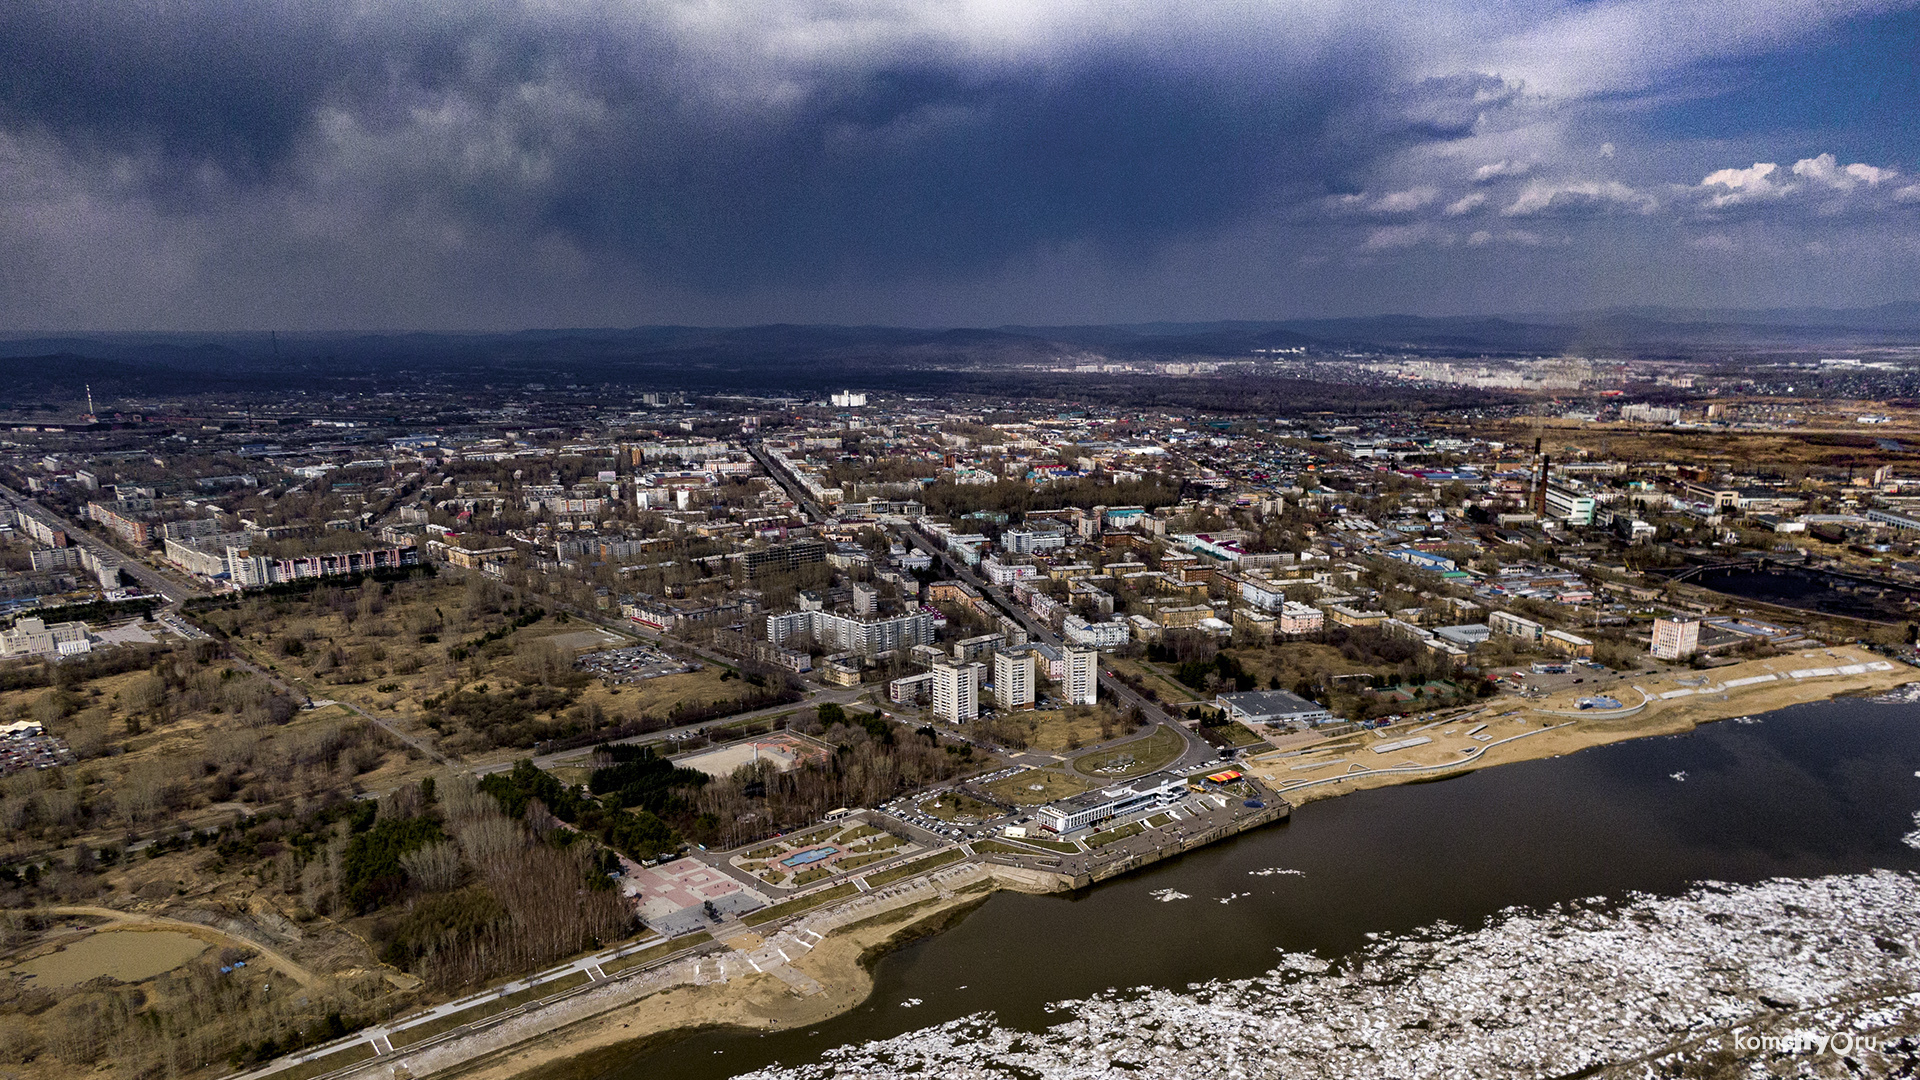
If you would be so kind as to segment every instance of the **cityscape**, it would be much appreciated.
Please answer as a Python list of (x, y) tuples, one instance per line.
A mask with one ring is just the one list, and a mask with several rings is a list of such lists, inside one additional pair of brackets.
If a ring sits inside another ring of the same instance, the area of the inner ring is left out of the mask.
[(0, 1080), (1766, 1080), (1920, 1076), (1920, 136), (1915, 2), (1166, 3), (1005, 5), (964, 0), (491, 0), (465, 5), (18, 1), (0, 12), (0, 971)]

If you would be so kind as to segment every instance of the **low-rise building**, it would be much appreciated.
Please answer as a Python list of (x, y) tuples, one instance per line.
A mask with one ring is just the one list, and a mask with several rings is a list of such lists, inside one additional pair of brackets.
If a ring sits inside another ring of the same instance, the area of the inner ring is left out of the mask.
[(11, 629), (0, 631), (0, 658), (29, 657), (62, 657), (91, 652), (92, 642), (85, 622), (67, 622), (48, 625), (38, 617), (21, 617)]
[(1594, 643), (1587, 639), (1560, 630), (1549, 630), (1542, 636), (1542, 643), (1549, 649), (1575, 657), (1590, 658), (1594, 655)]
[(1300, 635), (1320, 632), (1324, 628), (1326, 615), (1323, 611), (1310, 605), (1296, 602), (1287, 602), (1281, 607), (1276, 629), (1281, 635)]
[(1122, 815), (1158, 809), (1179, 802), (1188, 791), (1188, 782), (1184, 776), (1163, 772), (1143, 777), (1115, 786), (1088, 792), (1040, 807), (1034, 814), (1037, 824), (1057, 834), (1069, 833)]
[(1492, 633), (1518, 637), (1533, 643), (1539, 643), (1545, 635), (1545, 628), (1542, 624), (1513, 613), (1498, 610), (1489, 612), (1487, 626)]
[(1230, 718), (1244, 723), (1295, 724), (1317, 725), (1332, 720), (1332, 714), (1323, 706), (1286, 690), (1264, 690), (1219, 695), (1213, 704), (1225, 711)]

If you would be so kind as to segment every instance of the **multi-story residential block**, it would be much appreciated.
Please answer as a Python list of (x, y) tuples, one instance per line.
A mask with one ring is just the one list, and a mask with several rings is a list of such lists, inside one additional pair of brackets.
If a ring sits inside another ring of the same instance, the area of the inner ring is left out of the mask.
[(1276, 629), (1280, 635), (1300, 635), (1320, 632), (1325, 626), (1325, 613), (1310, 605), (1287, 601), (1280, 609)]
[(1097, 649), (1115, 649), (1124, 646), (1130, 638), (1130, 632), (1126, 624), (1115, 621), (1091, 623), (1077, 615), (1070, 614), (1063, 621), (1063, 634), (1069, 643)]
[(1036, 664), (1032, 652), (1024, 647), (1008, 647), (995, 650), (993, 657), (994, 698), (997, 706), (1004, 710), (1033, 707), (1035, 700)]
[(1487, 624), (1491, 633), (1520, 637), (1528, 641), (1538, 643), (1543, 639), (1546, 630), (1542, 624), (1510, 612), (1500, 611), (1491, 611), (1488, 616)]
[(1700, 620), (1688, 617), (1661, 617), (1655, 619), (1652, 627), (1650, 652), (1656, 659), (1671, 660), (1682, 660), (1692, 657), (1699, 649)]
[(921, 611), (885, 618), (864, 619), (820, 610), (804, 610), (768, 616), (767, 624), (768, 641), (782, 645), (798, 635), (809, 634), (818, 648), (828, 652), (853, 652), (864, 658), (871, 658), (890, 651), (932, 643), (935, 632), (933, 613)]
[(1069, 704), (1080, 705), (1092, 705), (1098, 702), (1098, 654), (1094, 649), (1070, 646), (1063, 651), (1064, 671), (1061, 681)]
[(949, 723), (957, 724), (971, 722), (978, 717), (978, 686), (982, 665), (944, 661), (935, 665), (931, 672), (933, 709), (936, 716)]

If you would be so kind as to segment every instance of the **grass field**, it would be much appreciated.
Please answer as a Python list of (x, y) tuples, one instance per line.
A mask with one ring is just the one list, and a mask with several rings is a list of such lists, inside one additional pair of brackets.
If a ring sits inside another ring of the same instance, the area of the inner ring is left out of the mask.
[(1163, 768), (1178, 758), (1185, 751), (1186, 741), (1181, 734), (1167, 725), (1162, 725), (1147, 737), (1106, 750), (1085, 755), (1074, 760), (1074, 767), (1085, 774), (1117, 779), (1137, 777)]
[(1212, 730), (1224, 737), (1231, 747), (1240, 748), (1264, 744), (1265, 740), (1245, 725), (1238, 722), (1233, 722)]
[(711, 935), (704, 930), (694, 934), (676, 938), (653, 945), (602, 965), (603, 972), (612, 975), (649, 963), (667, 955), (711, 941)]
[(808, 896), (794, 899), (745, 916), (742, 921), (748, 926), (756, 926), (787, 917), (853, 894), (857, 889), (851, 881)]
[(992, 840), (976, 841), (972, 846), (977, 853), (994, 853), (1018, 855), (1032, 855), (1031, 851), (1010, 844)]
[(1092, 787), (1092, 783), (1058, 769), (1049, 768), (1027, 770), (986, 784), (982, 788), (995, 796), (1017, 806), (1041, 805), (1085, 791)]
[(295, 1066), (267, 1074), (265, 1080), (305, 1080), (330, 1073), (373, 1057), (376, 1051), (369, 1042), (362, 1042)]
[(1197, 696), (1198, 692), (1161, 673), (1155, 668), (1141, 661), (1129, 659), (1102, 657), (1103, 662), (1112, 669), (1142, 680), (1142, 685), (1155, 691), (1162, 703), (1169, 703), (1192, 700)]
[(550, 997), (586, 983), (590, 977), (584, 972), (575, 972), (560, 979), (541, 983), (396, 1032), (390, 1038), (396, 1048), (413, 1045), (450, 1030), (509, 1010), (531, 1001)]
[(878, 888), (895, 881), (921, 874), (956, 861), (964, 856), (958, 849), (952, 849), (898, 867), (877, 873), (867, 878), (868, 888)]
[(856, 869), (895, 855), (892, 851), (881, 850), (862, 854), (849, 856), (839, 859), (834, 865), (834, 871), (841, 872)]
[(957, 792), (947, 792), (933, 799), (923, 801), (918, 805), (922, 811), (938, 819), (951, 822), (968, 821), (982, 821), (999, 816), (999, 809)]
[(1128, 824), (1087, 837), (1084, 841), (1088, 847), (1100, 847), (1139, 834), (1145, 830), (1145, 825), (1140, 822), (1133, 822)]
[(1018, 843), (1066, 854), (1077, 854), (1081, 852), (1081, 848), (1070, 842), (1030, 838), (1019, 839)]

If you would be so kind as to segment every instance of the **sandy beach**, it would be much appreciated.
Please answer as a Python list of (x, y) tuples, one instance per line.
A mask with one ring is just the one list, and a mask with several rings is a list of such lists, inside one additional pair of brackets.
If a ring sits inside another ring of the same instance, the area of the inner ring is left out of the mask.
[(728, 982), (675, 987), (599, 1014), (440, 1074), (478, 1080), (498, 1080), (535, 1075), (551, 1080), (593, 1075), (653, 1044), (708, 1028), (735, 1027), (750, 1030), (778, 1030), (820, 1022), (862, 1004), (872, 990), (870, 964), (895, 947), (945, 928), (984, 901), (993, 889), (986, 882), (956, 892), (953, 896), (892, 911), (832, 933), (791, 966), (818, 982), (822, 991), (805, 997), (773, 974), (758, 974)]
[[(1437, 723), (1394, 727), (1342, 737), (1308, 748), (1253, 757), (1246, 768), (1297, 806), (1355, 791), (1436, 778), (1516, 762), (1554, 757), (1605, 744), (1644, 737), (1682, 733), (1704, 723), (1765, 712), (1853, 693), (1881, 691), (1920, 679), (1920, 670), (1887, 660), (1864, 649), (1850, 646), (1802, 650), (1791, 654), (1703, 670), (1678, 669), (1654, 675), (1628, 676), (1532, 699), (1505, 696)], [(1620, 702), (1620, 709), (1579, 708), (1580, 699), (1604, 694)]]

